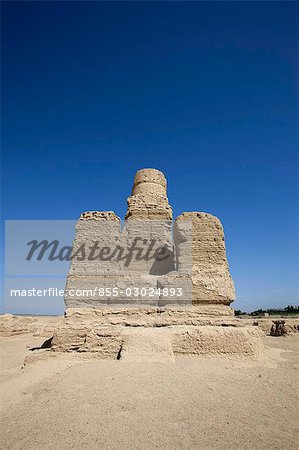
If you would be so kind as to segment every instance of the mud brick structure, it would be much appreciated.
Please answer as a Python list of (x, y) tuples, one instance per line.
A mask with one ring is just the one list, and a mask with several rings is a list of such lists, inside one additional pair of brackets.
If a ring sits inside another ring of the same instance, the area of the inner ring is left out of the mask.
[[(97, 307), (105, 305), (148, 305), (152, 306), (183, 305), (229, 305), (234, 299), (234, 286), (229, 271), (226, 255), (223, 229), (219, 219), (209, 214), (200, 212), (184, 212), (172, 222), (172, 209), (168, 202), (166, 178), (161, 171), (154, 169), (141, 169), (135, 175), (132, 193), (128, 200), (128, 207), (123, 228), (119, 217), (112, 211), (95, 211), (82, 213), (76, 227), (76, 236), (73, 247), (73, 254), (79, 253), (80, 247), (91, 248), (97, 246), (99, 257), (95, 258), (95, 251), (90, 258), (73, 258), (68, 276), (65, 300), (67, 307)], [(88, 295), (88, 290), (95, 292), (97, 287), (117, 289), (118, 296), (105, 295)], [(126, 289), (133, 287), (139, 289), (151, 289), (152, 296), (142, 295), (128, 296)], [(160, 295), (159, 290), (175, 288), (175, 294), (171, 296)], [(71, 290), (86, 290), (87, 295), (74, 296), (67, 293)], [(151, 258), (138, 258), (138, 250), (145, 255), (150, 250)], [(131, 249), (131, 258), (125, 258), (125, 254), (129, 254)]]
[(73, 255), (67, 279), (65, 294), (66, 310), (64, 320), (57, 329), (51, 342), (52, 350), (58, 352), (65, 351), (90, 352), (101, 358), (128, 359), (172, 359), (178, 354), (223, 355), (239, 355), (257, 357), (262, 351), (261, 331), (258, 327), (246, 326), (242, 320), (236, 318), (230, 304), (235, 298), (234, 285), (230, 275), (227, 261), (223, 228), (218, 218), (203, 212), (183, 212), (173, 221), (172, 209), (167, 199), (167, 183), (163, 173), (155, 169), (142, 169), (136, 173), (132, 192), (128, 199), (128, 207), (124, 222), (112, 211), (92, 211), (82, 213), (76, 225), (76, 235), (73, 245)]

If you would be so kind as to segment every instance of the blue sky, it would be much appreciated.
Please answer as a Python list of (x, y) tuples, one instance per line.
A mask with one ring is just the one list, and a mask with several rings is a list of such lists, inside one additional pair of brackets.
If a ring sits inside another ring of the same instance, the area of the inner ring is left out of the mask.
[(219, 217), (224, 224), (231, 272), (235, 281), (238, 299), (232, 306), (249, 310), (295, 304), (298, 296), (297, 272), (298, 230), (297, 199), (298, 189), (298, 2), (3, 2), (2, 7), (2, 115), (3, 219), (77, 219), (83, 210), (111, 210), (123, 217), (135, 172), (141, 167), (154, 167), (163, 171), (168, 179), (168, 193), (175, 215), (194, 210), (209, 212)]

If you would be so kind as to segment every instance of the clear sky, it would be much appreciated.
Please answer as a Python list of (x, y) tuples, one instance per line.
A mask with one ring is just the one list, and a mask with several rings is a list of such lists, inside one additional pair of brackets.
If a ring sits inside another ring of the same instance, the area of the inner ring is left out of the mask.
[(296, 303), (298, 292), (297, 277), (298, 225), (297, 204), (298, 102), (298, 2), (62, 2), (2, 2), (2, 101), (3, 219), (77, 219), (84, 210), (113, 210), (123, 217), (135, 170), (145, 167), (159, 168), (167, 175), (169, 199), (176, 215), (184, 211), (205, 211), (218, 216), (224, 224), (229, 261), (237, 292), (236, 308), (251, 310), (261, 307), (278, 307)]

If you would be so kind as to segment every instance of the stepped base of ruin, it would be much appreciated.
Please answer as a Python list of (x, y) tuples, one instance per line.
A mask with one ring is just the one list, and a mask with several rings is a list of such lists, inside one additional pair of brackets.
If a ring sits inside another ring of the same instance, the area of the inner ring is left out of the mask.
[(112, 326), (104, 326), (100, 324), (96, 327), (87, 324), (74, 322), (73, 325), (68, 324), (57, 329), (51, 341), (51, 349), (56, 352), (68, 352), (91, 353), (99, 358), (118, 359), (139, 359), (158, 360), (171, 359), (176, 355), (196, 355), (213, 356), (217, 355), (232, 356), (257, 357), (263, 352), (263, 346), (261, 338), (262, 332), (256, 327), (237, 327), (226, 325), (213, 326), (209, 325), (195, 326), (182, 325), (159, 328)]
[(235, 355), (257, 357), (262, 352), (263, 346), (261, 338), (262, 332), (256, 327), (244, 325), (241, 320), (234, 317), (232, 309), (224, 305), (201, 305), (200, 307), (182, 308), (158, 308), (150, 307), (142, 309), (138, 308), (115, 308), (98, 309), (94, 308), (78, 309), (70, 308), (66, 310), (64, 321), (56, 329), (50, 344), (52, 351), (57, 352), (68, 352), (91, 353), (100, 358), (138, 360), (143, 358), (150, 360), (172, 360), (176, 354), (195, 355)]

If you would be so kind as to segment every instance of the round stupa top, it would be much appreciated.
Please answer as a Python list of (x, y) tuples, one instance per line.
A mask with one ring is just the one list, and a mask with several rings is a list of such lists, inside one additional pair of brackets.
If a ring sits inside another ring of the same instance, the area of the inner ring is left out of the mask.
[(152, 194), (161, 196), (166, 197), (166, 179), (163, 173), (156, 169), (147, 168), (145, 169), (138, 170), (135, 176), (134, 180), (134, 184), (132, 192), (132, 195), (141, 194)]

